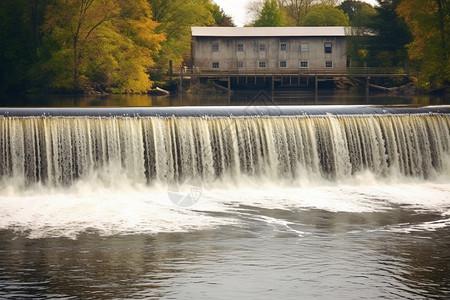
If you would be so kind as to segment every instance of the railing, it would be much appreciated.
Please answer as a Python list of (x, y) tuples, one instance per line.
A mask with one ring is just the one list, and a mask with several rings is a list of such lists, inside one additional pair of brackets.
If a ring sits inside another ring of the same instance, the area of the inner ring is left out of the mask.
[(184, 75), (205, 76), (281, 76), (300, 76), (304, 75), (315, 76), (388, 76), (407, 76), (408, 73), (398, 68), (370, 67), (360, 67), (338, 68), (311, 69), (309, 68), (298, 68), (296, 69), (290, 68), (268, 69), (270, 68), (247, 69), (201, 69), (197, 67), (177, 67), (174, 74)]

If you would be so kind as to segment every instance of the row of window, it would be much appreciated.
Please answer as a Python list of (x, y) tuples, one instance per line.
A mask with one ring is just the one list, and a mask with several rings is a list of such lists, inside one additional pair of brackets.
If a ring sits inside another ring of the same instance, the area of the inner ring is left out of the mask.
[[(300, 61), (299, 66), (301, 68), (309, 68), (309, 62), (307, 61)], [(258, 61), (257, 66), (259, 68), (266, 68), (266, 62), (264, 61)], [(281, 68), (285, 68), (288, 66), (287, 65), (286, 61), (280, 61), (279, 63), (279, 67)], [(325, 63), (325, 67), (328, 68), (332, 68), (333, 66), (333, 62), (331, 61), (326, 61)], [(212, 64), (212, 68), (215, 69), (221, 68), (219, 62), (213, 62)], [(238, 61), (238, 68), (244, 68), (244, 62), (242, 61)]]
[[(332, 53), (332, 43), (328, 42), (324, 43), (324, 53)], [(309, 50), (309, 44), (303, 42), (300, 46), (300, 51), (303, 52), (308, 52)], [(238, 42), (237, 47), (237, 52), (244, 52), (244, 44)], [(266, 44), (260, 42), (259, 47), (259, 52), (265, 52), (266, 50)], [(215, 52), (219, 52), (219, 44), (217, 43), (213, 43), (212, 46), (212, 51)], [(280, 51), (287, 51), (287, 43), (280, 43)]]

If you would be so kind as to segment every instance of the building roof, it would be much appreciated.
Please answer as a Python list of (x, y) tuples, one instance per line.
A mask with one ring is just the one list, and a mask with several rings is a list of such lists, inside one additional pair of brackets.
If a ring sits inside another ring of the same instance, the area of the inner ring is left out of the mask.
[(348, 27), (340, 27), (334, 26), (336, 27), (192, 27), (192, 36), (197, 37), (271, 37), (303, 37), (310, 36), (308, 37), (328, 36), (346, 36), (351, 34)]

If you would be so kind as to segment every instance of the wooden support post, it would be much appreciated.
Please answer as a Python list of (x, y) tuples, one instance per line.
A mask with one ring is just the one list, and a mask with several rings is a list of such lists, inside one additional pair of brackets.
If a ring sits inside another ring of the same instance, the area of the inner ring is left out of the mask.
[(366, 77), (365, 92), (365, 95), (367, 99), (369, 96), (369, 89), (370, 81), (370, 77), (368, 77), (370, 76)]
[(274, 87), (275, 77), (276, 76), (272, 75), (271, 89), (272, 93), (274, 91)]
[(318, 99), (318, 77), (316, 74), (315, 79), (315, 102), (317, 105)]
[(230, 103), (231, 101), (231, 78), (232, 77), (228, 76), (228, 105), (232, 104)]

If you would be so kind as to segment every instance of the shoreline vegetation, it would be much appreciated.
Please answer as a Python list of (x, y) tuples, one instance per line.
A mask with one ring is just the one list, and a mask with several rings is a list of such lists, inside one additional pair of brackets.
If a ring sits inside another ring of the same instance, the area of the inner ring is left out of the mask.
[[(178, 90), (176, 75), (170, 71), (177, 66), (191, 66), (191, 38), (190, 31), (192, 26), (235, 26), (231, 17), (211, 0), (138, 0), (134, 1), (118, 0), (35, 0), (2, 0), (0, 6), (0, 94), (84, 94), (101, 96), (111, 94), (150, 94), (165, 95), (169, 92)], [(411, 70), (409, 78), (386, 79), (370, 78), (370, 88), (388, 93), (406, 94), (417, 93), (448, 93), (450, 85), (450, 2), (438, 0), (381, 0), (374, 6), (362, 1), (350, 0), (341, 1), (317, 0), (302, 0), (300, 7), (295, 0), (255, 0), (246, 8), (250, 20), (248, 26), (350, 26), (364, 34), (348, 37), (348, 59), (350, 67), (373, 67), (400, 68)], [(193, 94), (228, 93), (227, 89), (215, 82), (209, 82), (205, 85), (184, 86), (180, 89)], [(348, 82), (336, 81), (335, 88), (361, 89), (365, 84), (349, 78)]]

